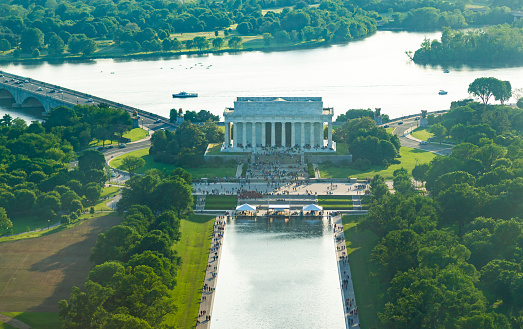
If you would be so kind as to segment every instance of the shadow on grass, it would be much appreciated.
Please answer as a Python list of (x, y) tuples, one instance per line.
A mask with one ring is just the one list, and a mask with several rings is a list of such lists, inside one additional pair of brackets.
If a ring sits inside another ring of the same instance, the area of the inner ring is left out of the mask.
[(211, 215), (190, 215), (187, 219), (187, 221), (200, 224), (205, 223), (211, 220), (212, 220), (217, 216)]

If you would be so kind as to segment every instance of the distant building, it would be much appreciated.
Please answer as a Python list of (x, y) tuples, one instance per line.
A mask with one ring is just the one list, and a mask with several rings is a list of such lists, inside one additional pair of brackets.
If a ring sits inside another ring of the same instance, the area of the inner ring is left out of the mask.
[[(257, 149), (267, 147), (294, 148), (305, 151), (322, 152), (335, 152), (335, 144), (332, 140), (332, 128), (333, 108), (323, 108), (323, 102), (321, 97), (238, 97), (234, 104), (234, 108), (226, 108), (223, 114), (225, 119), (225, 141), (222, 148), (223, 152), (256, 151)], [(324, 127), (326, 123), (328, 128), (328, 137), (324, 140)], [(231, 137), (231, 127), (233, 132)]]

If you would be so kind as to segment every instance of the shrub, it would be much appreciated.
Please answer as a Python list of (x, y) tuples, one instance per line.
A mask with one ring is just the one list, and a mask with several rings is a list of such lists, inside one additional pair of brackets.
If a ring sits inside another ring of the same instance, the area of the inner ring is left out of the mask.
[(60, 224), (69, 224), (70, 222), (70, 218), (68, 216), (64, 215), (62, 215), (61, 218), (60, 222), (62, 223)]
[(95, 212), (95, 211), (94, 207), (90, 207), (90, 214), (94, 214)]
[(71, 221), (73, 221), (77, 219), (78, 219), (78, 215), (74, 212), (69, 215), (71, 216), (69, 216)]
[(523, 97), (521, 98), (517, 101), (517, 106), (518, 108), (522, 108), (523, 110)]

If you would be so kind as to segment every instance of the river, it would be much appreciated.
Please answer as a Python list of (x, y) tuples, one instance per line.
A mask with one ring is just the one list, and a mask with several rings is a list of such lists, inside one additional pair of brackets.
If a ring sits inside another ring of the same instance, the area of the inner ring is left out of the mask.
[(241, 329), (304, 328), (326, 329), (345, 328), (344, 314), (331, 224), (327, 218), (320, 220), (306, 220), (295, 218), (269, 220), (265, 218), (255, 220), (234, 220), (228, 222), (223, 243), (211, 323), (211, 328)]
[[(60, 85), (133, 106), (168, 117), (170, 108), (180, 108), (197, 111), (204, 109), (221, 116), (225, 107), (232, 107), (236, 96), (322, 96), (326, 107), (334, 107), (335, 116), (353, 108), (382, 108), (382, 112), (392, 117), (418, 113), (422, 110), (437, 110), (448, 109), (451, 101), (466, 98), (468, 85), (477, 77), (491, 76), (512, 82), (513, 88), (523, 87), (523, 67), (507, 68), (450, 68), (450, 73), (443, 73), (444, 68), (416, 65), (404, 54), (406, 50), (416, 50), (425, 38), (440, 38), (441, 32), (426, 33), (379, 31), (370, 37), (341, 45), (334, 45), (320, 48), (277, 52), (247, 52), (231, 54), (210, 54), (202, 56), (180, 56), (173, 58), (142, 59), (138, 60), (109, 59), (53, 64), (44, 62), (36, 64), (9, 64), (1, 66), (2, 70)], [(180, 91), (198, 92), (199, 98), (173, 99), (171, 95)], [(440, 89), (448, 91), (447, 95), (437, 95)]]

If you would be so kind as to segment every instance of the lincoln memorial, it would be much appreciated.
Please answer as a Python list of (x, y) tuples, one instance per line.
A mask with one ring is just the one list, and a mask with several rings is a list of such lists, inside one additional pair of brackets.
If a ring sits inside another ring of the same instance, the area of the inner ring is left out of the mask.
[[(228, 108), (224, 110), (225, 128), (225, 141), (222, 148), (222, 152), (251, 152), (270, 147), (275, 148), (292, 148), (298, 151), (313, 152), (335, 152), (335, 145), (332, 141), (332, 128), (333, 108), (323, 108), (323, 102), (321, 97), (238, 97), (234, 104), (234, 108)], [(327, 124), (328, 132), (328, 138), (324, 140), (324, 124)]]

